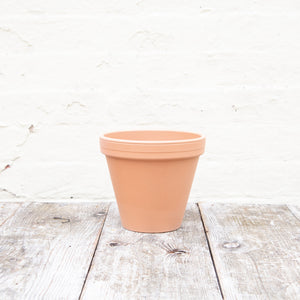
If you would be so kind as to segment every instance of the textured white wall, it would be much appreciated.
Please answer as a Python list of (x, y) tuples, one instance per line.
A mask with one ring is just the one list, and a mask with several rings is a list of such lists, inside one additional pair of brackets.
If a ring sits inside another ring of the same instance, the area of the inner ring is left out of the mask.
[(296, 203), (299, 199), (300, 157), (300, 0), (247, 1), (233, 0), (226, 1), (214, 0), (167, 1), (155, 0), (120, 1), (110, 0), (47, 1), (33, 0), (24, 1), (0, 0), (0, 200), (51, 200), (55, 199), (106, 200), (114, 197), (105, 160), (99, 151), (98, 134), (114, 130), (141, 129), (168, 129), (193, 131), (203, 133), (207, 136), (206, 154), (200, 159), (190, 200)]

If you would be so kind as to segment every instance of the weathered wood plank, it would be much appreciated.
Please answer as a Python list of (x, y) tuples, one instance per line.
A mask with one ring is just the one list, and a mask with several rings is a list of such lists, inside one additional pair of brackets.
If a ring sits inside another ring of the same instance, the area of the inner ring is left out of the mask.
[[(79, 203), (66, 204), (60, 203), (23, 203), (18, 209), (14, 208), (0, 229), (0, 299), (78, 299), (95, 249), (98, 241), (109, 204)], [(1, 215), (13, 204), (0, 205)]]
[(226, 299), (300, 299), (300, 222), (290, 211), (287, 206), (261, 205), (212, 204), (198, 204), (203, 218), (223, 294)]
[(97, 250), (82, 295), (82, 299), (221, 299), (220, 293), (217, 282), (208, 248), (197, 205), (191, 203), (186, 212), (182, 227), (176, 231), (167, 233), (155, 234), (138, 233), (125, 230), (121, 226), (119, 214), (116, 205), (111, 206), (103, 230)]

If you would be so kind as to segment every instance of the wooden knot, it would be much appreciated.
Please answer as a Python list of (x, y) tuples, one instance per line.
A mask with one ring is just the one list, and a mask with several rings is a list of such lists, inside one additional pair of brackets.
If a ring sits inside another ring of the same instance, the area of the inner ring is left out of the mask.
[(70, 219), (69, 218), (57, 217), (56, 216), (52, 218), (55, 220), (62, 220), (61, 224), (62, 223), (69, 223), (70, 221)]
[(187, 251), (175, 248), (173, 249), (171, 249), (167, 252), (171, 254), (181, 255), (187, 253)]
[(167, 253), (167, 254), (174, 255), (181, 255), (185, 254), (190, 252), (187, 250), (177, 248), (175, 245), (172, 245), (168, 243), (163, 242), (161, 246), (163, 250), (164, 249)]
[(97, 212), (99, 213), (95, 213), (94, 216), (97, 217), (102, 216), (107, 214), (104, 212)]
[(223, 247), (228, 249), (235, 248), (239, 248), (240, 246), (240, 245), (237, 241), (234, 241), (230, 242), (225, 242), (223, 243)]
[(116, 242), (110, 242), (109, 245), (111, 247), (115, 247), (120, 245), (120, 243)]

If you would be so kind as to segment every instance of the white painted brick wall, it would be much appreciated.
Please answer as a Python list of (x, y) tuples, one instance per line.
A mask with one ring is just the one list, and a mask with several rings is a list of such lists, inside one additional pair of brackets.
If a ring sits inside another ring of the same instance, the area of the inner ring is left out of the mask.
[(99, 152), (98, 137), (100, 133), (116, 130), (139, 129), (164, 129), (185, 130), (205, 133), (207, 137), (206, 154), (200, 159), (190, 200), (296, 203), (299, 199), (300, 173), (300, 0), (275, 0), (271, 1), (207, 0), (202, 1), (156, 0), (118, 1), (114, 0), (36, 1), (1, 0), (0, 5), (0, 141), (0, 200), (53, 200), (57, 199), (100, 200), (112, 199), (113, 192), (105, 159)]

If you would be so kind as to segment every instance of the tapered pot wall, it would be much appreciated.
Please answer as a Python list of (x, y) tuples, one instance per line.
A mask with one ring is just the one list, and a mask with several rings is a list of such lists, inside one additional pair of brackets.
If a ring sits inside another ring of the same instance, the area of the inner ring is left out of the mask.
[(187, 158), (183, 159), (161, 160), (136, 160), (117, 158), (108, 156), (107, 161), (109, 168), (112, 182), (119, 209), (122, 225), (126, 228), (130, 230), (142, 232), (162, 232), (175, 230), (180, 227), (184, 214), (198, 160), (198, 157)]

